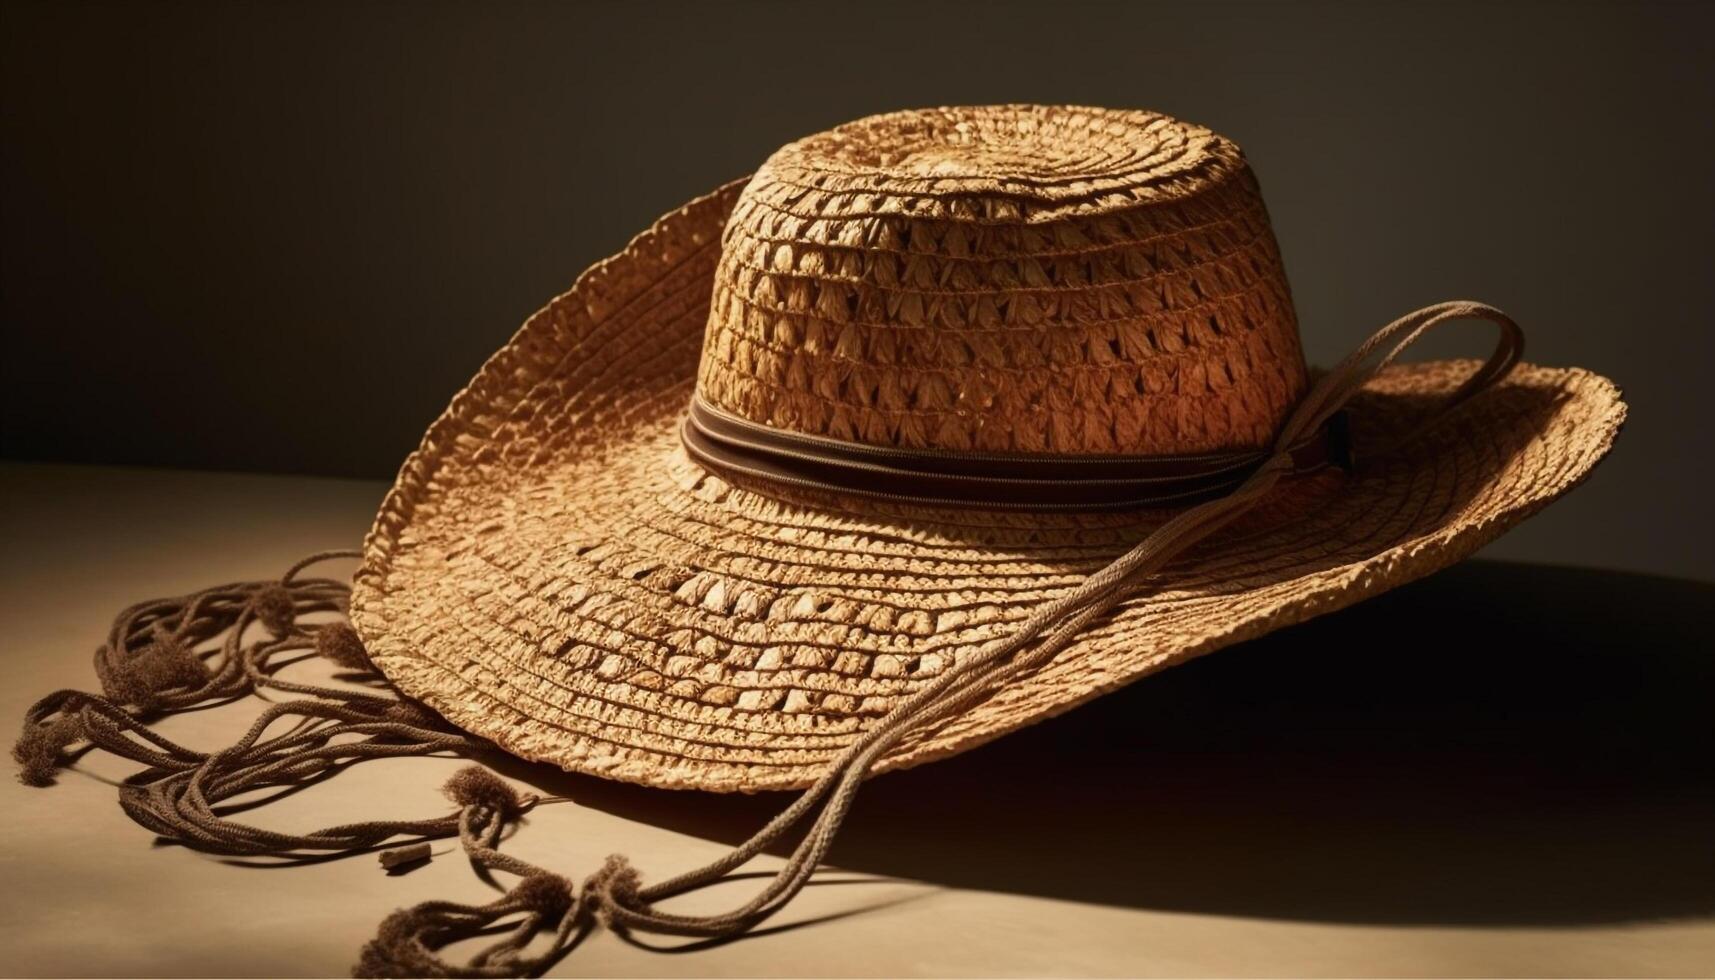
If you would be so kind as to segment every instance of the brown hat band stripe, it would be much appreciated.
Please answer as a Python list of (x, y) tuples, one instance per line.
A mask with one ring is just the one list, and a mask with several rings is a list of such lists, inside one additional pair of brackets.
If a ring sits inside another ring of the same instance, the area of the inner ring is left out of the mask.
[[(680, 431), (687, 453), (700, 464), (725, 474), (766, 479), (792, 486), (941, 505), (1013, 509), (1123, 509), (1187, 503), (1219, 495), (1239, 485), (1272, 454), (1266, 451), (1144, 456), (993, 453), (879, 447), (789, 432), (755, 423), (710, 404), (699, 395), (694, 398)], [(1308, 473), (1328, 465), (1348, 466), (1349, 456), (1343, 415), (1337, 415), (1292, 446), (1293, 473)]]

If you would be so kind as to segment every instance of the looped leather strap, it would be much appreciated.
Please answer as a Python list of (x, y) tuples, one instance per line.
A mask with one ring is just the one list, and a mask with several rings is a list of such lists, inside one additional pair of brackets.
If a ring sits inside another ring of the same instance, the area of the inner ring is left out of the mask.
[[(1368, 381), (1428, 329), (1448, 319), (1472, 317), (1495, 322), (1502, 330), (1494, 354), (1447, 399), (1442, 411), (1494, 383), (1516, 364), (1522, 349), (1522, 331), (1495, 308), (1464, 301), (1440, 304), (1409, 314), (1375, 334), (1334, 369), (1293, 409), (1271, 448), (1256, 451), (1178, 455), (1065, 455), (919, 450), (868, 445), (775, 429), (735, 415), (695, 395), (679, 434), (689, 456), (703, 466), (731, 475), (763, 479), (788, 486), (933, 505), (1035, 510), (1109, 510), (1188, 505), (1228, 494), (1267, 464), (1288, 476), (1308, 474), (1332, 464), (1350, 470), (1353, 457), (1342, 407)], [(1398, 441), (1415, 437), (1421, 426)]]

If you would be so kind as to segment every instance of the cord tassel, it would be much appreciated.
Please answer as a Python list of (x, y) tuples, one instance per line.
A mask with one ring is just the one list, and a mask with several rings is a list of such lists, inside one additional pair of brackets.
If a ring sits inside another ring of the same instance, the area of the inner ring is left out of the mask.
[[(222, 805), (245, 793), (304, 784), (366, 759), (452, 752), (471, 755), (488, 744), (457, 730), (415, 702), (394, 695), (289, 682), (275, 676), (272, 659), (309, 648), (341, 665), (373, 675), (373, 667), (349, 624), (304, 622), (304, 617), (345, 611), (350, 586), (335, 580), (299, 577), (307, 565), (353, 552), (329, 552), (299, 562), (278, 581), (221, 585), (184, 597), (139, 603), (120, 613), (94, 661), (104, 694), (61, 690), (29, 708), (13, 753), (23, 783), (49, 785), (80, 742), (142, 765), (119, 789), (120, 806), (137, 824), (166, 839), (221, 854), (284, 857), (368, 849), (397, 837), (437, 839), (460, 833), (460, 812), (422, 820), (366, 821), (296, 835), (265, 830), (223, 817)], [(179, 744), (154, 732), (149, 723), (176, 712), (266, 689), (301, 695), (268, 705), (236, 743), (211, 755)], [(479, 813), (495, 828), (518, 819), (529, 805), (496, 776), (461, 774), (462, 813)], [(268, 635), (258, 640), (252, 622)]]
[(385, 869), (390, 871), (405, 866), (428, 861), (432, 855), (432, 845), (425, 841), (382, 851), (379, 855), (379, 863)]

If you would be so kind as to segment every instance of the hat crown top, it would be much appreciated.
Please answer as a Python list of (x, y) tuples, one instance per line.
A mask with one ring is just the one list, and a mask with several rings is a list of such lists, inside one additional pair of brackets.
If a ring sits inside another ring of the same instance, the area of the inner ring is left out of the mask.
[[(985, 210), (997, 210), (997, 220), (1049, 221), (1147, 200), (1188, 196), (1244, 167), (1239, 147), (1209, 130), (1156, 113), (1068, 107), (997, 106), (908, 111), (868, 117), (787, 144), (766, 162), (756, 177), (800, 187), (921, 199), (902, 203), (907, 213), (981, 219)], [(995, 197), (1014, 197), (1011, 208)]]
[(1155, 113), (1069, 107), (1002, 106), (918, 110), (870, 117), (791, 143), (767, 160), (742, 192), (725, 230), (698, 380), (702, 398), (741, 417), (782, 430), (880, 446), (1067, 454), (1172, 454), (1263, 446), (1305, 385), (1291, 296), (1256, 182), (1236, 145), (1211, 131)]

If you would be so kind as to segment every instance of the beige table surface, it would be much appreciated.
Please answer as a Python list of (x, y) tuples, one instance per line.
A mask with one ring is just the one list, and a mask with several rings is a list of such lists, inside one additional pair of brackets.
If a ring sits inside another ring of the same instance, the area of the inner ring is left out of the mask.
[[(1715, 842), (1709, 756), (1709, 587), (1668, 580), (1477, 561), (1348, 612), (1188, 665), (961, 758), (875, 780), (866, 790), (823, 878), (760, 935), (688, 954), (650, 950), (600, 933), (557, 967), (555, 975), (1659, 975), (1715, 972)], [(153, 841), (119, 811), (111, 785), (127, 768), (91, 756), (50, 790), (0, 783), (7, 832), (0, 842), (0, 972), (12, 975), (342, 975), (382, 914), (417, 900), (486, 895), (455, 853), (391, 878), (368, 855), (292, 868), (255, 868)], [(3, 543), (4, 718), (52, 688), (92, 686), (89, 653), (122, 605), (222, 581), (275, 575), (301, 553), (358, 542), (383, 489), (380, 483), (8, 464), (0, 468)], [(648, 876), (668, 874), (715, 856), (782, 804), (781, 797), (724, 797), (642, 790), (513, 762), (506, 775), (578, 802), (539, 809), (508, 848), (579, 876), (612, 851), (629, 853)], [(434, 786), (458, 764), (444, 759), (370, 762), (254, 817), (277, 828), (445, 812)], [(241, 705), (170, 719), (167, 733), (192, 745), (222, 745), (254, 709)], [(733, 883), (700, 903), (736, 901), (752, 883)]]

